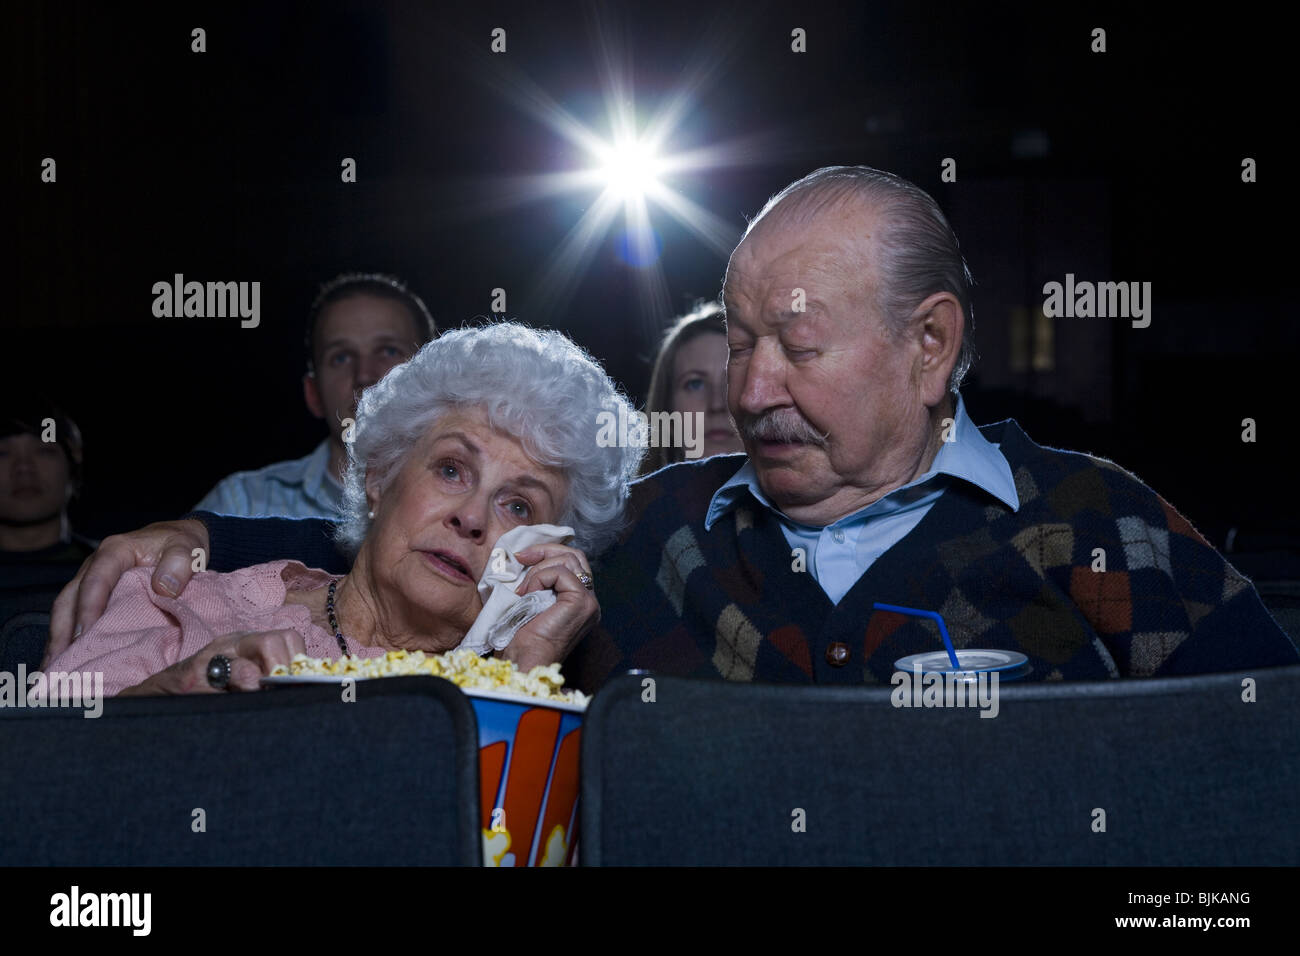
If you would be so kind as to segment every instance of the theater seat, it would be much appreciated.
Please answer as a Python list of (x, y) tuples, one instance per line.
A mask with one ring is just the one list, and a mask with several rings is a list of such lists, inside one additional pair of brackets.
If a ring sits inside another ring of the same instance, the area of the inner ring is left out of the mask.
[[(581, 841), (583, 865), (1294, 865), (1300, 851), (1300, 666), (1235, 674), (1090, 683), (1006, 684), (999, 688), (997, 717), (980, 718), (978, 708), (894, 708), (890, 688), (767, 686), (657, 677), (651, 703), (641, 675), (620, 677), (599, 691), (587, 713), (582, 744)], [(1253, 680), (1254, 703), (1243, 700), (1245, 680)]]
[(246, 694), (110, 699), (98, 719), (87, 719), (79, 709), (0, 708), (0, 752), (5, 753), (5, 773), (0, 775), (0, 865), (480, 865), (481, 843), (478, 815), (477, 728), (471, 704), (453, 685), (440, 679), (411, 677), (357, 683), (355, 702), (345, 702), (338, 686), (308, 686)]

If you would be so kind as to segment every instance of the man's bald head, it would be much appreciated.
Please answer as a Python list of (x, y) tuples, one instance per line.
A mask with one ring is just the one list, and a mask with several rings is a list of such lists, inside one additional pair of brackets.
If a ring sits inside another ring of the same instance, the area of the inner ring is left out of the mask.
[(792, 519), (821, 527), (866, 506), (925, 473), (942, 445), (942, 423), (954, 413), (953, 391), (969, 363), (970, 349), (966, 337), (970, 277), (945, 218), (926, 194), (894, 176), (868, 169), (839, 167), (817, 171), (773, 197), (756, 218), (729, 260), (724, 289), (728, 342), (728, 404), (764, 493)]
[(784, 188), (770, 199), (749, 224), (741, 242), (759, 230), (807, 227), (823, 221), (833, 221), (850, 247), (861, 251), (864, 284), (873, 287), (875, 302), (890, 332), (901, 333), (916, 306), (936, 292), (950, 292), (961, 305), (964, 318), (961, 350), (948, 385), (951, 392), (957, 390), (974, 360), (971, 290), (973, 281), (952, 228), (932, 197), (915, 185), (893, 174), (863, 166), (823, 167)]

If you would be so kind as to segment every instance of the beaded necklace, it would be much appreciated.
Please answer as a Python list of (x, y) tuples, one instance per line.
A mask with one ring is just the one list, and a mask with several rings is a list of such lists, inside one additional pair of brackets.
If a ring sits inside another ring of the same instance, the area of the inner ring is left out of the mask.
[(342, 655), (349, 656), (345, 640), (340, 631), (335, 611), (335, 593), (337, 582), (332, 580), (328, 586), (327, 594), (326, 609), (328, 622), (339, 645)]

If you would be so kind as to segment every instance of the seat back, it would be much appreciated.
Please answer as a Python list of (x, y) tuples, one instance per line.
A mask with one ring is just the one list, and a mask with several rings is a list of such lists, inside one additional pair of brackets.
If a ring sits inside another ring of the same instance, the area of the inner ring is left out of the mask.
[(258, 693), (109, 699), (96, 719), (75, 708), (0, 708), (0, 752), (6, 755), (6, 771), (0, 778), (0, 865), (479, 865), (482, 851), (478, 815), (477, 727), (470, 701), (451, 684), (438, 678), (415, 677), (356, 682), (354, 702), (347, 702), (338, 686), (303, 686)]
[(979, 708), (894, 706), (895, 689), (749, 685), (657, 676), (651, 695), (642, 675), (618, 678), (600, 691), (587, 712), (582, 750), (581, 843), (583, 864), (1164, 865), (1279, 865), (1300, 862), (1300, 666), (1246, 673), (1107, 682), (1005, 684), (999, 687), (997, 717), (981, 718)]

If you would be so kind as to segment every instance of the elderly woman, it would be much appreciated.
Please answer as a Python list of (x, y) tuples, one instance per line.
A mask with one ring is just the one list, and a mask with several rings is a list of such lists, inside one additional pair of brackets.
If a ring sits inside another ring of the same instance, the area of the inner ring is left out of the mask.
[(637, 448), (600, 448), (591, 425), (600, 411), (617, 412), (626, 401), (598, 365), (562, 334), (505, 323), (445, 333), (365, 393), (358, 407), (354, 438), (350, 445), (341, 540), (356, 553), (352, 571), (341, 578), (286, 560), (226, 573), (198, 573), (178, 599), (155, 593), (146, 567), (130, 571), (117, 583), (104, 615), (48, 666), (49, 671), (101, 671), (107, 694), (158, 694), (258, 688), (261, 676), (301, 652), (313, 657), (379, 656), (392, 649), (447, 651), (460, 645), (484, 605), (477, 586), (502, 535), (518, 527), (544, 524), (572, 527), (573, 544), (542, 543), (514, 555), (528, 570), (516, 593), (551, 590), (556, 600), (519, 629), (513, 639), (532, 648), (530, 663), (557, 660), (599, 617), (585, 553), (602, 549), (617, 532), (627, 491), (642, 454)]

